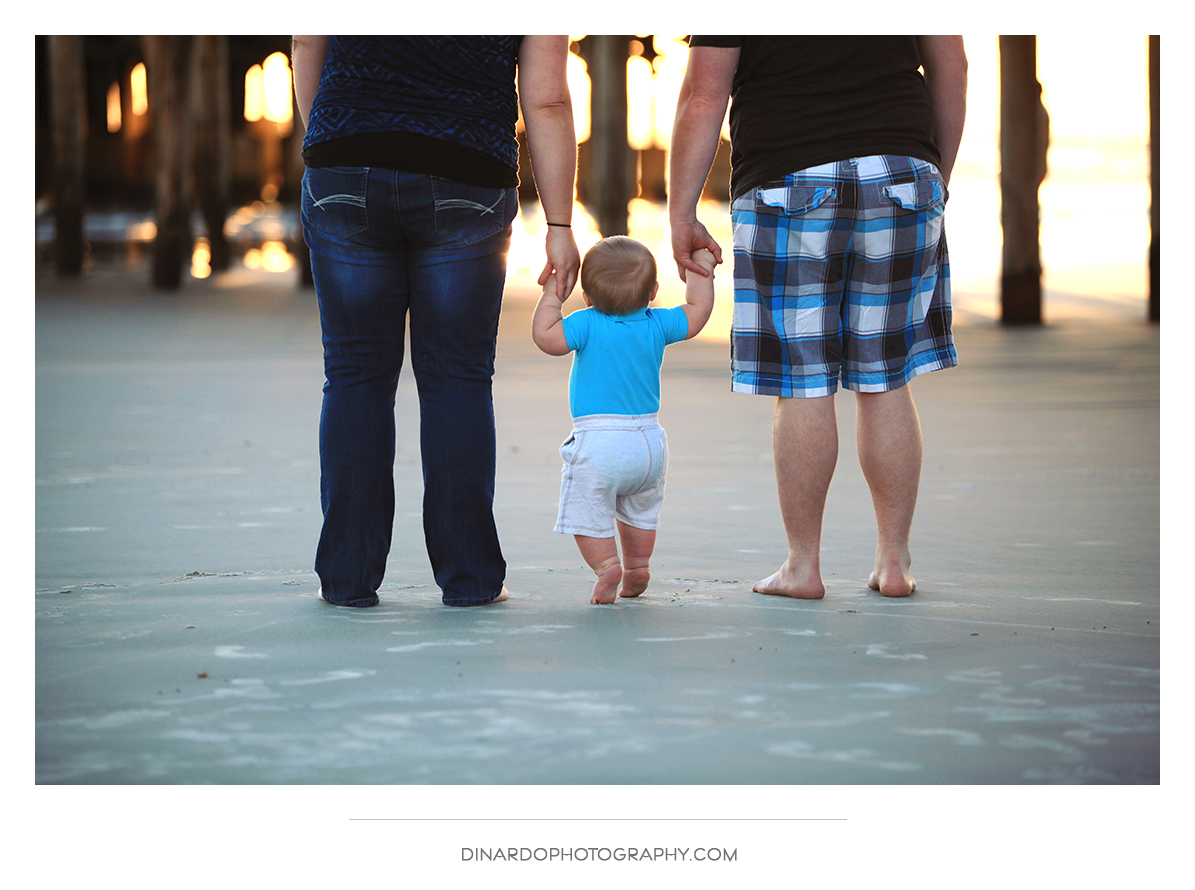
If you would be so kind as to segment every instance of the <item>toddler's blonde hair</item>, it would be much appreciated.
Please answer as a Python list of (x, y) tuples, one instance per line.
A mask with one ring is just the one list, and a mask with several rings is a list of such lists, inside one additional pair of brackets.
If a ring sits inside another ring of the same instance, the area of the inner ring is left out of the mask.
[(617, 235), (604, 238), (587, 251), (583, 260), (580, 273), (581, 287), (591, 304), (601, 312), (615, 316), (627, 315), (648, 306), (657, 282), (657, 266), (651, 251), (639, 241), (626, 236)]

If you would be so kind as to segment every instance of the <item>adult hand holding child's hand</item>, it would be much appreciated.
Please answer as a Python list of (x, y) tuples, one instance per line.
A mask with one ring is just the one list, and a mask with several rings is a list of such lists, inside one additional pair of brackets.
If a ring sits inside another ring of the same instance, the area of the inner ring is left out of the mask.
[(553, 271), (545, 280), (541, 282), (544, 294), (554, 294), (563, 304), (567, 299), (570, 293), (566, 291), (562, 296), (559, 292), (557, 276)]
[(714, 254), (708, 249), (701, 248), (693, 252), (690, 257), (697, 264), (704, 269), (708, 276), (712, 278), (718, 261)]

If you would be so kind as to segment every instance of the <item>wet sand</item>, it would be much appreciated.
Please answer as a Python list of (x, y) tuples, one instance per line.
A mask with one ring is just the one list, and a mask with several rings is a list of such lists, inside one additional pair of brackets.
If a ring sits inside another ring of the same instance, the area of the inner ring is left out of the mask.
[[(392, 837), (399, 823), (346, 823), (349, 818), (476, 815), (661, 816), (893, 819), (897, 786), (934, 786), (951, 802), (968, 786), (1160, 783), (1159, 330), (1120, 319), (1070, 317), (1036, 330), (1005, 330), (983, 318), (960, 318), (955, 332), (962, 365), (913, 382), (927, 446), (913, 544), (916, 594), (898, 601), (868, 590), (875, 526), (855, 452), (852, 397), (838, 396), (841, 452), (824, 525), (825, 600), (799, 603), (750, 592), (785, 558), (770, 452), (771, 400), (729, 393), (727, 344), (705, 339), (670, 347), (664, 364), (661, 421), (669, 432), (671, 464), (651, 587), (642, 597), (603, 608), (588, 603), (592, 578), (570, 538), (553, 534), (561, 442), (568, 433), (567, 361), (538, 354), (527, 335), (535, 292), (516, 281), (504, 307), (495, 391), (498, 437), (497, 517), (509, 567), (510, 602), (478, 610), (441, 607), (422, 546), (415, 388), (406, 369), (398, 393), (397, 518), (381, 606), (360, 611), (322, 605), (311, 565), (319, 524), (317, 429), (322, 381), (314, 294), (287, 277), (235, 272), (170, 295), (150, 293), (142, 274), (102, 268), (71, 284), (38, 272), (36, 381), (35, 780), (39, 785), (274, 785), (360, 786), (337, 800), (361, 801), (366, 786), (409, 785), (403, 793), (374, 788), (376, 806), (337, 809), (334, 836)], [(697, 786), (644, 796), (658, 806), (624, 808), (643, 788), (613, 798), (601, 785)], [(834, 821), (804, 826), (824, 843), (868, 843)], [(566, 786), (587, 786), (584, 810), (541, 803)], [(699, 786), (728, 786), (715, 810)], [(885, 803), (877, 810), (856, 804), (861, 787)], [(939, 831), (953, 832), (953, 817), (933, 808)], [(1010, 827), (982, 812), (981, 826)], [(469, 808), (451, 807), (469, 787)]]

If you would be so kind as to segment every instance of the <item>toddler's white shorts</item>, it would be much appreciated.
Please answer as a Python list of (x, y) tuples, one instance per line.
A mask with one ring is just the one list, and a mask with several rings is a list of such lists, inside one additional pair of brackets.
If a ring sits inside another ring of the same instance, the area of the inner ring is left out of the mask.
[(573, 433), (561, 447), (560, 452), (564, 461), (556, 532), (602, 538), (615, 536), (615, 518), (635, 528), (656, 529), (664, 494), (668, 454), (666, 435), (655, 414), (647, 415), (590, 415), (574, 419)]

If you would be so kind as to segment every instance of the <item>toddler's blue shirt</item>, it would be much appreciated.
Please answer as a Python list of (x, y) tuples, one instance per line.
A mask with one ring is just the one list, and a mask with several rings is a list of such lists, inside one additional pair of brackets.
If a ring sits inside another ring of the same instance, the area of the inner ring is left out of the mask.
[(645, 308), (625, 316), (608, 315), (592, 308), (576, 311), (565, 317), (563, 323), (567, 344), (574, 353), (569, 386), (570, 408), (573, 418), (596, 414), (641, 415), (658, 413), (660, 404), (660, 370), (665, 346), (686, 339), (689, 322), (682, 306), (664, 309)]

